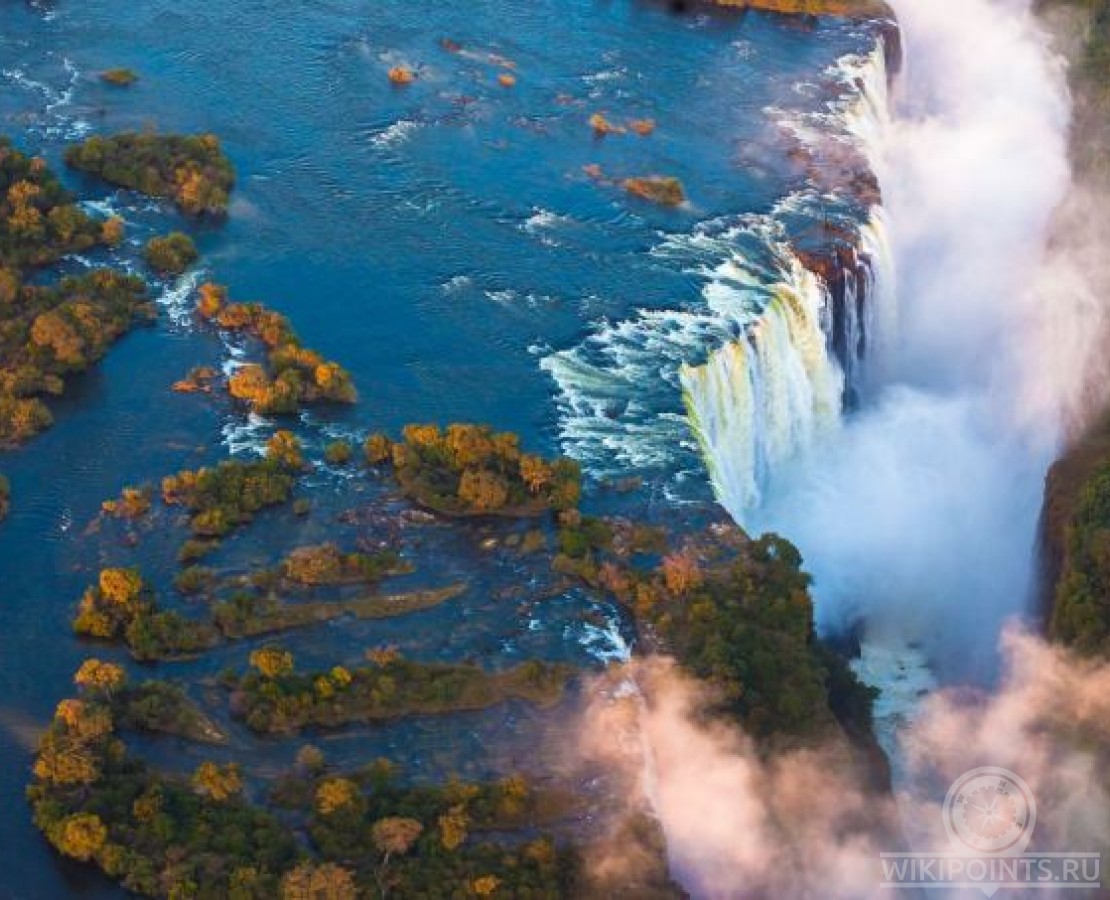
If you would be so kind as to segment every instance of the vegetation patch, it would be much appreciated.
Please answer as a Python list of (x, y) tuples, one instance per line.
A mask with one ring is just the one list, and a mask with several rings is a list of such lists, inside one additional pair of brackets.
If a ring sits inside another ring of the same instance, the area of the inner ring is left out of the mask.
[[(579, 855), (534, 832), (574, 810), (573, 797), (536, 789), (519, 775), (479, 785), (452, 780), (441, 786), (405, 786), (390, 763), (380, 760), (347, 775), (329, 770), (320, 751), (303, 747), (294, 769), (280, 778), (268, 794), (281, 814), (247, 800), (245, 775), (237, 765), (202, 761), (190, 776), (167, 775), (130, 754), (120, 734), (134, 724), (124, 709), (133, 703), (121, 668), (90, 659), (76, 676), (82, 697), (63, 701), (41, 742), (28, 795), (36, 825), (60, 854), (96, 867), (137, 895), (166, 898), (196, 897), (244, 900), (302, 900), (308, 896), (339, 900), (390, 896), (527, 897), (540, 898), (587, 897)], [(498, 844), (482, 836), (512, 827), (530, 829), (533, 834), (512, 845)], [(309, 835), (309, 847), (298, 843), (290, 816)], [(145, 687), (149, 700), (168, 695), (164, 686)]]
[(575, 507), (581, 497), (580, 469), (574, 461), (567, 459), (550, 460), (520, 451), (518, 435), (510, 433), (495, 433), (486, 425), (452, 424), (444, 431), (433, 425), (409, 425), (404, 429), (402, 441), (395, 443), (380, 434), (370, 437), (365, 446), (366, 459), (372, 464), (390, 464), (403, 493), (421, 505), (447, 516), (493, 515), (526, 517)]
[(5, 281), (4, 271), (0, 269), (0, 445), (19, 444), (50, 426), (53, 417), (41, 397), (59, 395), (65, 391), (65, 376), (84, 371), (102, 358), (112, 344), (138, 322), (153, 317), (153, 309), (148, 302), (145, 284), (138, 278), (102, 268), (80, 277), (66, 277), (55, 285), (44, 286)]
[(256, 637), (309, 626), (347, 616), (359, 619), (381, 619), (397, 617), (438, 606), (460, 595), (466, 589), (464, 584), (454, 584), (439, 589), (393, 594), (371, 594), (350, 600), (289, 602), (270, 597), (255, 597), (248, 594), (239, 594), (214, 606), (214, 616), (216, 624), (224, 635), (230, 638)]
[(1049, 626), (1052, 637), (1084, 653), (1110, 656), (1110, 426), (1104, 433), (1093, 435), (1052, 468), (1048, 476), (1043, 521), (1052, 579), (1052, 611)]
[(407, 662), (395, 652), (377, 652), (370, 666), (349, 669), (339, 665), (326, 672), (296, 673), (291, 653), (269, 646), (250, 655), (253, 671), (241, 676), (229, 675), (225, 683), (232, 692), (232, 709), (253, 731), (266, 734), (292, 732), (308, 727), (335, 728), (354, 723), (383, 720), (412, 715), (432, 715), (487, 708), (511, 699), (521, 699), (543, 706), (557, 703), (572, 672), (567, 667), (532, 661), (501, 672), (490, 672), (474, 665)]
[(689, 672), (713, 686), (718, 699), (717, 711), (739, 722), (748, 733), (764, 741), (789, 744), (822, 738), (837, 724), (851, 737), (865, 743), (871, 739), (871, 710), (875, 692), (858, 681), (845, 662), (816, 638), (809, 576), (802, 571), (800, 554), (792, 544), (772, 534), (753, 540), (734, 526), (717, 526), (679, 546), (655, 555), (657, 536), (614, 525), (565, 513), (559, 535), (562, 552), (555, 560), (556, 568), (610, 594), (634, 615), (643, 630)]
[(661, 205), (671, 207), (677, 207), (686, 201), (686, 194), (681, 181), (675, 177), (653, 176), (626, 178), (622, 183), (624, 190), (634, 196)]
[(190, 512), (190, 526), (194, 535), (201, 538), (219, 538), (251, 520), (259, 510), (286, 502), (292, 493), (296, 475), (304, 465), (298, 439), (288, 432), (279, 432), (270, 440), (265, 458), (253, 461), (225, 460), (214, 467), (183, 471), (162, 480), (162, 497), (167, 504), (182, 506)]
[(127, 686), (113, 698), (114, 717), (119, 726), (134, 731), (178, 737), (198, 743), (223, 744), (227, 742), (227, 737), (220, 728), (191, 701), (180, 687), (161, 681), (146, 681), (133, 686)]
[(152, 490), (148, 487), (125, 487), (119, 498), (103, 501), (101, 508), (103, 513), (114, 518), (131, 520), (141, 518), (147, 515), (151, 509)]
[(134, 84), (138, 79), (138, 75), (133, 69), (122, 67), (108, 69), (101, 72), (99, 77), (103, 82), (116, 87), (128, 87)]
[(222, 215), (226, 213), (235, 178), (233, 167), (223, 152), (218, 138), (214, 134), (185, 135), (128, 132), (109, 136), (94, 136), (67, 149), (65, 163), (72, 168), (120, 186), (171, 200), (188, 215)]
[(853, 18), (893, 18), (894, 12), (885, 0), (713, 0), (717, 5), (743, 9), (753, 9), (791, 15), (830, 16)]
[(41, 157), (30, 157), (16, 150), (6, 138), (0, 137), (0, 311), (11, 302), (17, 288), (19, 274), (29, 269), (50, 265), (70, 253), (81, 252), (103, 243), (116, 242), (120, 220), (111, 220), (111, 225), (91, 218), (77, 205), (73, 196), (63, 188), (56, 176)]
[(149, 266), (159, 274), (168, 275), (181, 275), (198, 259), (198, 253), (194, 243), (190, 237), (181, 232), (173, 232), (166, 236), (151, 238), (144, 250), (144, 257)]
[(302, 405), (326, 403), (349, 404), (356, 402), (358, 395), (348, 372), (338, 364), (303, 346), (285, 317), (258, 303), (235, 303), (229, 301), (226, 288), (213, 284), (201, 285), (197, 306), (198, 317), (226, 331), (244, 333), (260, 341), (267, 351), (265, 363), (249, 363), (238, 368), (228, 381), (228, 392), (260, 415), (288, 415), (296, 413)]
[(300, 585), (311, 586), (352, 584), (364, 582), (374, 582), (391, 575), (406, 574), (413, 570), (411, 565), (394, 552), (386, 551), (370, 554), (358, 552), (344, 553), (333, 542), (319, 545), (304, 546), (293, 549), (282, 562), (282, 572), (285, 578)]
[[(27, 793), (37, 827), (60, 853), (75, 860), (93, 864), (133, 893), (154, 897), (180, 897), (183, 886), (204, 885), (206, 893), (193, 896), (277, 897), (278, 874), (295, 866), (299, 855), (293, 834), (270, 813), (244, 802), (241, 781), (236, 768), (202, 764), (194, 780), (162, 774), (131, 754), (117, 733), (123, 672), (110, 664), (88, 661), (77, 675), (84, 697), (62, 702), (50, 727), (43, 738), (34, 767), (35, 778)], [(247, 893), (237, 890), (243, 883), (251, 887)]]
[(139, 571), (132, 569), (109, 568), (101, 571), (97, 584), (87, 589), (81, 600), (73, 624), (74, 632), (83, 636), (108, 641), (123, 641), (135, 658), (146, 661), (173, 658), (193, 654), (213, 646), (219, 637), (211, 624), (186, 618), (174, 611), (164, 611), (159, 608), (151, 590), (145, 585)]

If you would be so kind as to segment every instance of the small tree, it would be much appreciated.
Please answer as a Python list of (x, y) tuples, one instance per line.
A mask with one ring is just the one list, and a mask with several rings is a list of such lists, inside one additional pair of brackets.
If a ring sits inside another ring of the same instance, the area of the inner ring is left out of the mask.
[(89, 861), (107, 842), (108, 831), (99, 816), (89, 813), (77, 813), (63, 819), (58, 830), (57, 847), (64, 854), (80, 861)]
[(140, 573), (135, 569), (109, 568), (101, 571), (98, 581), (100, 591), (104, 599), (120, 606), (128, 606), (142, 591), (143, 583)]
[(392, 443), (386, 434), (374, 433), (364, 443), (364, 452), (367, 462), (371, 465), (377, 465), (389, 461), (392, 456)]
[(509, 486), (499, 474), (482, 469), (467, 469), (461, 476), (458, 492), (459, 498), (468, 506), (479, 511), (495, 511), (505, 506), (509, 496)]
[(345, 778), (331, 778), (322, 782), (316, 791), (315, 808), (322, 815), (326, 816), (331, 815), (341, 810), (353, 807), (359, 798), (359, 791), (357, 785)]
[(294, 668), (294, 658), (290, 652), (274, 647), (264, 647), (251, 652), (249, 659), (250, 665), (257, 669), (264, 678), (275, 679), (290, 674)]
[(193, 776), (192, 783), (195, 791), (201, 795), (218, 802), (222, 802), (240, 794), (243, 788), (243, 783), (238, 764), (231, 763), (221, 766), (207, 760), (199, 766)]
[(281, 881), (281, 900), (356, 900), (358, 893), (353, 874), (348, 870), (331, 863), (317, 864), (305, 862), (288, 872)]
[(665, 555), (662, 564), (662, 570), (665, 583), (669, 592), (676, 596), (683, 596), (703, 585), (704, 577), (697, 559), (690, 550)]
[(115, 664), (92, 658), (83, 662), (74, 677), (74, 681), (77, 686), (93, 692), (103, 692), (110, 698), (113, 690), (117, 689), (126, 683), (126, 675), (122, 667)]
[(374, 822), (371, 831), (372, 841), (382, 857), (376, 877), (380, 893), (383, 898), (387, 895), (386, 876), (390, 860), (393, 856), (406, 854), (422, 833), (423, 827), (419, 821), (410, 818), (396, 817), (387, 817)]
[(480, 897), (492, 897), (500, 886), (500, 879), (493, 875), (486, 875), (475, 879), (471, 884), (471, 888), (474, 894)]
[(469, 818), (466, 813), (463, 805), (454, 805), (447, 812), (439, 817), (438, 822), (441, 838), (441, 842), (445, 849), (453, 851), (463, 844), (468, 835)]
[(295, 759), (295, 764), (298, 770), (310, 774), (314, 774), (323, 770), (325, 765), (325, 757), (323, 752), (317, 747), (313, 745), (305, 745), (298, 750)]

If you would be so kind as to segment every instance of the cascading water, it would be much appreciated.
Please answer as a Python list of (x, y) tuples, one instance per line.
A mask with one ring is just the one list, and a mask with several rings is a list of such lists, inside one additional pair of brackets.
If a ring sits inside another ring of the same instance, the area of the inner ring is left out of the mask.
[[(788, 259), (782, 282), (772, 287), (772, 297), (740, 338), (710, 352), (704, 364), (682, 366), (681, 381), (691, 428), (697, 436), (717, 498), (735, 520), (745, 522), (748, 511), (760, 504), (764, 488), (777, 469), (804, 454), (818, 436), (836, 427), (843, 407), (857, 404), (886, 370), (897, 323), (893, 259), (882, 207), (873, 202), (863, 225), (829, 220), (828, 195), (815, 191), (792, 196), (782, 207), (786, 213), (820, 222), (814, 249), (782, 248)], [(831, 155), (842, 169), (835, 177), (848, 179), (852, 192), (869, 196), (866, 186), (881, 161), (879, 149), (888, 113), (886, 50), (881, 40), (872, 54), (845, 58), (838, 66), (842, 78), (858, 88), (854, 99), (833, 104), (829, 110), (783, 124), (809, 150), (815, 171), (827, 174), (826, 162)]]
[(680, 376), (691, 422), (699, 438), (717, 497), (735, 518), (741, 519), (745, 509), (759, 501), (761, 484), (768, 471), (807, 448), (818, 431), (834, 427), (838, 419), (845, 378), (829, 354), (820, 322), (831, 298), (820, 280), (795, 260), (789, 281), (775, 287), (768, 307), (742, 338), (712, 352), (704, 366), (682, 366)]

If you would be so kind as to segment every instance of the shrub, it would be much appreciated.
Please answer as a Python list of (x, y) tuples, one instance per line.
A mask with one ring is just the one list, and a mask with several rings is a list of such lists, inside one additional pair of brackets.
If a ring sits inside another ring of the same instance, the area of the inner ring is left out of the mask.
[(194, 243), (190, 237), (181, 232), (173, 232), (163, 237), (154, 237), (147, 244), (144, 251), (144, 257), (152, 269), (161, 274), (180, 275), (199, 257)]

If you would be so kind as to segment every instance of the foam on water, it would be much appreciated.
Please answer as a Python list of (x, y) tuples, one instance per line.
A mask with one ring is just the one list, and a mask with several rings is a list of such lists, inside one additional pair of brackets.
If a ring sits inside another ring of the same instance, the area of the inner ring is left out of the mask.
[(632, 658), (632, 648), (621, 632), (619, 617), (614, 610), (595, 605), (590, 609), (594, 614), (603, 620), (604, 624), (585, 622), (581, 623), (581, 634), (579, 642), (589, 655), (604, 665), (627, 662)]
[(227, 419), (221, 427), (222, 442), (231, 455), (243, 453), (259, 456), (265, 456), (266, 445), (274, 431), (273, 422), (253, 412), (248, 412), (245, 418), (235, 417)]
[(561, 243), (550, 233), (562, 226), (572, 223), (572, 219), (543, 208), (535, 207), (533, 212), (520, 226), (521, 230), (537, 237), (540, 242), (547, 246), (556, 247)]
[(377, 131), (371, 135), (370, 140), (371, 145), (379, 149), (390, 149), (398, 146), (408, 141), (423, 125), (419, 122), (407, 119), (401, 119), (384, 128)]
[(94, 214), (106, 219), (114, 217), (124, 218), (116, 204), (117, 198), (111, 197), (106, 198), (80, 201), (78, 204), (85, 212)]
[(65, 84), (58, 87), (32, 77), (22, 68), (14, 67), (0, 70), (0, 74), (12, 84), (41, 97), (43, 101), (40, 124), (29, 128), (47, 139), (71, 141), (81, 139), (93, 130), (91, 124), (85, 120), (73, 115), (70, 110), (81, 76), (80, 69), (67, 57), (61, 57), (61, 66)]
[(865, 684), (879, 686), (880, 693), (874, 704), (873, 719), (875, 735), (881, 747), (891, 762), (894, 787), (898, 788), (904, 777), (899, 750), (899, 734), (911, 727), (920, 712), (922, 699), (937, 689), (937, 682), (926, 657), (920, 650), (895, 640), (880, 641), (864, 641), (861, 646), (861, 656), (851, 662), (851, 668)]
[(205, 279), (206, 271), (202, 269), (192, 269), (173, 281), (166, 283), (156, 298), (156, 302), (165, 312), (170, 322), (178, 329), (191, 329), (194, 323), (192, 298), (198, 286)]

